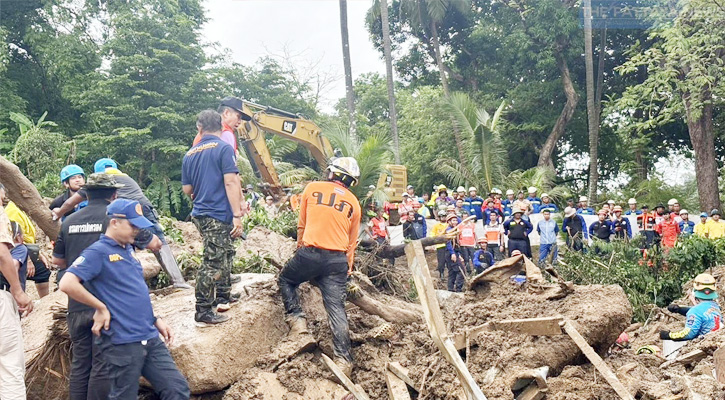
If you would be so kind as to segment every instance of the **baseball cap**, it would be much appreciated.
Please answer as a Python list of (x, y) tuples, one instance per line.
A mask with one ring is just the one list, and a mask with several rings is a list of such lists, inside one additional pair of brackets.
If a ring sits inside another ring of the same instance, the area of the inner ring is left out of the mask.
[(702, 212), (700, 215), (701, 218), (707, 218), (709, 216), (706, 212)]
[(251, 116), (243, 112), (243, 102), (241, 99), (234, 97), (226, 97), (220, 101), (220, 105), (228, 107), (233, 109), (241, 114), (242, 120), (247, 121), (251, 121)]
[(94, 165), (94, 172), (99, 173), (105, 172), (106, 168), (118, 168), (117, 164), (113, 159), (109, 158), (102, 158), (98, 160), (97, 160)]
[(117, 199), (107, 206), (107, 215), (113, 218), (119, 218), (126, 219), (134, 226), (140, 229), (144, 229), (152, 227), (153, 225), (148, 219), (144, 217), (142, 208), (140, 202), (126, 199)]

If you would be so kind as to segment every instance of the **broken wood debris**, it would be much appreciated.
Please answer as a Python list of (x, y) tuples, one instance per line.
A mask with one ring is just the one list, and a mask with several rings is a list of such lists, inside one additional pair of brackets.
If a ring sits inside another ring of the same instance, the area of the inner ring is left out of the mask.
[(660, 369), (664, 369), (674, 365), (678, 365), (679, 364), (684, 365), (689, 364), (702, 359), (708, 355), (701, 350), (697, 349), (697, 350), (692, 351), (678, 357), (673, 360), (666, 361), (660, 365)]
[(326, 355), (322, 353), (321, 358), (325, 365), (335, 376), (349, 392), (353, 395), (356, 400), (370, 400), (367, 394), (364, 390), (353, 383), (348, 376), (344, 374), (334, 362)]

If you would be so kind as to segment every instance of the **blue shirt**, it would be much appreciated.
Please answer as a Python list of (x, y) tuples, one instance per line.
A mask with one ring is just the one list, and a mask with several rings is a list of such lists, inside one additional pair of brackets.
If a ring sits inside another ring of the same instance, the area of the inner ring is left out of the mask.
[(547, 220), (541, 220), (537, 225), (537, 231), (540, 236), (540, 244), (552, 244), (556, 243), (556, 240), (559, 230), (558, 224), (552, 219)]
[(641, 215), (642, 213), (642, 211), (641, 210), (637, 210), (633, 211), (631, 210), (629, 210), (625, 212), (624, 215)]
[(538, 213), (539, 211), (540, 206), (541, 202), (541, 199), (537, 197), (527, 197), (526, 200), (527, 200), (531, 203), (533, 211), (533, 213)]
[(545, 210), (549, 210), (551, 213), (555, 213), (559, 212), (558, 206), (556, 204), (552, 203), (544, 203), (542, 202), (539, 206), (538, 212), (541, 213)]
[(508, 199), (504, 199), (501, 203), (503, 210), (504, 216), (511, 216), (512, 214), (512, 207), (513, 201)]
[(482, 269), (484, 270), (490, 267), (494, 264), (494, 257), (492, 253), (484, 249), (479, 249), (474, 252), (473, 258), (473, 264), (475, 268), (479, 270)]
[(693, 234), (694, 233), (694, 229), (695, 223), (692, 221), (684, 221), (684, 220), (679, 223), (680, 230), (682, 236), (689, 236)]
[(497, 209), (496, 208), (492, 209), (486, 208), (483, 212), (483, 223), (484, 225), (488, 225), (490, 223), (492, 216), (495, 218), (501, 217), (502, 218), (504, 217), (501, 212)]
[(102, 234), (98, 241), (86, 248), (70, 267), (67, 272), (76, 276), (87, 285), (90, 292), (106, 305), (111, 315), (110, 329), (100, 331), (106, 335), (110, 335), (112, 343), (117, 345), (138, 342), (158, 337), (159, 333), (154, 325), (155, 321), (147, 285), (144, 280), (142, 266), (135, 257), (132, 245), (122, 246), (112, 239)]
[(670, 332), (670, 339), (677, 341), (690, 340), (706, 334), (710, 332), (719, 330), (722, 318), (719, 306), (715, 301), (703, 301), (687, 310), (685, 328), (677, 332)]
[(477, 221), (483, 219), (483, 208), (482, 210), (484, 200), (481, 197), (478, 196), (474, 197), (468, 197), (464, 202), (464, 209), (468, 204), (469, 215), (475, 215)]
[(215, 135), (205, 135), (198, 144), (190, 149), (184, 157), (182, 167), (182, 185), (192, 185), (194, 195), (192, 216), (204, 216), (211, 217), (231, 225), (233, 218), (233, 213), (227, 197), (224, 181), (224, 175), (230, 173), (238, 174), (238, 169), (234, 159), (234, 149)]
[(595, 215), (593, 208), (579, 208), (576, 210), (577, 214), (584, 215)]
[(19, 244), (9, 251), (13, 260), (17, 260), (20, 264), (18, 274), (22, 289), (24, 292), (26, 288), (27, 272), (27, 267), (28, 251), (27, 247), (23, 244)]

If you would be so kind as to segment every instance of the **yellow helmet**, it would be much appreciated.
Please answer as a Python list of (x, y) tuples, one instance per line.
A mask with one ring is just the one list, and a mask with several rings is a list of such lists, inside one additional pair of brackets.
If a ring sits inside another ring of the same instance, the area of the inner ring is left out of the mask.
[(716, 282), (715, 278), (711, 275), (706, 273), (703, 273), (696, 276), (694, 280), (693, 289), (700, 291), (705, 289), (709, 289), (715, 291), (716, 289)]

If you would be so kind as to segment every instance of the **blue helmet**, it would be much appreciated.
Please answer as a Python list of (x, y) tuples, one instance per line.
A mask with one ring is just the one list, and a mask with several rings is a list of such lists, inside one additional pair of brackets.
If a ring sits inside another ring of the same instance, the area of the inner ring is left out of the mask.
[(107, 158), (102, 158), (98, 160), (97, 160), (94, 165), (94, 172), (97, 173), (101, 173), (105, 172), (106, 168), (117, 168), (117, 164), (113, 159)]
[(84, 170), (79, 166), (74, 164), (71, 164), (66, 166), (61, 170), (60, 175), (61, 182), (65, 183), (68, 179), (76, 175), (81, 175), (85, 176)]

